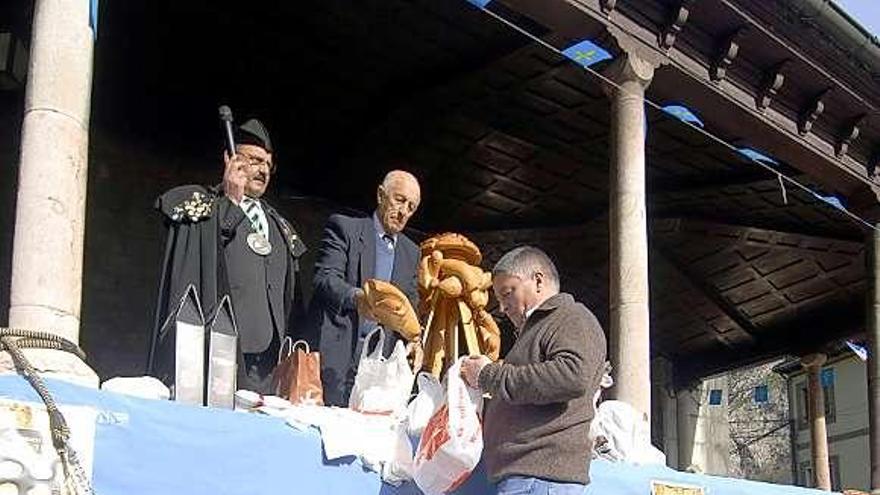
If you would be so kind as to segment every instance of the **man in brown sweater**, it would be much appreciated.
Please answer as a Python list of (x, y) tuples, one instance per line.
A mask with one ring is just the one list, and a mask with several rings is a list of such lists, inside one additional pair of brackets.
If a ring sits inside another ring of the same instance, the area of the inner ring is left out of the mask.
[(606, 341), (602, 328), (593, 314), (569, 294), (559, 292), (559, 278), (555, 266), (544, 252), (534, 247), (525, 246), (514, 249), (503, 256), (493, 269), (493, 288), (501, 309), (516, 327), (516, 341), (503, 362), (491, 363), (485, 356), (473, 357), (463, 362), (462, 376), (468, 384), (492, 395), (484, 414), (484, 460), (490, 480), (498, 486), (498, 495), (526, 494), (581, 494), (589, 480), (588, 472), (592, 446), (589, 437), (590, 423), (595, 413), (592, 400), (601, 380), (606, 354)]

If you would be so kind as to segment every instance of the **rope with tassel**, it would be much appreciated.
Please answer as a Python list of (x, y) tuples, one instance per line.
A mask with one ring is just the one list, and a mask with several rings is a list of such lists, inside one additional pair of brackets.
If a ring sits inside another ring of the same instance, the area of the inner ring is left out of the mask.
[(86, 356), (82, 349), (70, 341), (52, 333), (28, 330), (0, 327), (0, 352), (5, 351), (9, 353), (17, 370), (38, 394), (46, 407), (53, 446), (57, 452), (63, 468), (65, 480), (71, 493), (82, 495), (94, 495), (95, 493), (90, 481), (84, 470), (77, 454), (70, 443), (70, 430), (64, 417), (42, 378), (26, 357), (22, 349), (35, 349), (58, 350), (71, 353), (84, 361)]

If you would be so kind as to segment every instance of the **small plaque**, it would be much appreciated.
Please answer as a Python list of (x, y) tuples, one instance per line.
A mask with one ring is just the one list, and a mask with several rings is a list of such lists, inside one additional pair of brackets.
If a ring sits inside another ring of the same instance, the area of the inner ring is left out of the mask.
[(651, 495), (705, 495), (705, 491), (703, 487), (698, 486), (666, 481), (661, 481), (651, 480)]

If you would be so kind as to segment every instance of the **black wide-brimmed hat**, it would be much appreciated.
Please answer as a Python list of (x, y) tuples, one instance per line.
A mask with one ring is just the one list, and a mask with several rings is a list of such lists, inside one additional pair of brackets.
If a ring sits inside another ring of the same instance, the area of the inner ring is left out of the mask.
[(250, 144), (259, 146), (271, 153), (273, 151), (269, 133), (265, 126), (258, 119), (252, 118), (240, 125), (238, 129), (238, 140), (239, 144)]

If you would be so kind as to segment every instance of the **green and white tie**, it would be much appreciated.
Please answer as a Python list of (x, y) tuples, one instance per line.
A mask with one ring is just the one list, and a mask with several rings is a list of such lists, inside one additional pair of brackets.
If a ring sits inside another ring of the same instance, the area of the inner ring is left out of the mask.
[(265, 233), (261, 219), (260, 208), (257, 202), (253, 199), (247, 198), (247, 202), (245, 210), (246, 213), (251, 222), (253, 229), (259, 234), (265, 235)]

